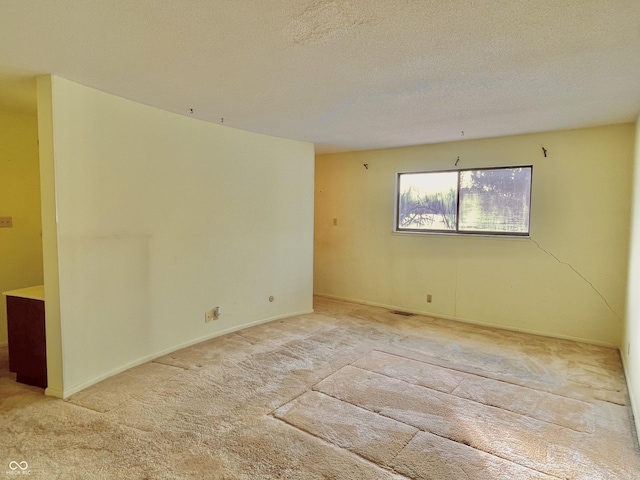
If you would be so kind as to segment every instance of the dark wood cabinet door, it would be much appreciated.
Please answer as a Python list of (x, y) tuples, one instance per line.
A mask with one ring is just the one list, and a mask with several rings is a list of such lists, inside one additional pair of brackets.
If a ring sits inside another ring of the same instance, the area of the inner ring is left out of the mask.
[(47, 388), (46, 350), (45, 323), (45, 310), (43, 301), (18, 297), (7, 296), (7, 317), (9, 352), (9, 369), (17, 374), (17, 381), (22, 383)]

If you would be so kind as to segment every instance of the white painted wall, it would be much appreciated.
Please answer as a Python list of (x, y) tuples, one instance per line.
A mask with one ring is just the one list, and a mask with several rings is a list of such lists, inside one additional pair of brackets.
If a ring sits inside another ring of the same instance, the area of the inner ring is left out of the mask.
[(624, 336), (621, 348), (634, 415), (637, 431), (640, 435), (640, 399), (640, 116), (636, 124), (635, 163), (633, 200), (629, 270), (629, 276), (627, 296), (627, 311)]
[[(36, 116), (0, 111), (0, 216), (13, 218), (13, 228), (0, 228), (0, 292), (42, 284), (43, 280), (42, 250), (40, 208), (40, 193), (37, 120)], [(7, 323), (5, 298), (0, 295), (0, 345), (7, 344)]]
[[(316, 162), (315, 252), (314, 290), (320, 294), (444, 317), (614, 346), (620, 345), (625, 311), (634, 126), (626, 124), (613, 126), (412, 147), (318, 156)], [(533, 164), (531, 239), (392, 234), (395, 172), (452, 169), (458, 156), (460, 168)], [(433, 295), (433, 304), (426, 303), (427, 292)], [(542, 146), (548, 150), (548, 158), (543, 157)]]
[[(314, 148), (312, 144), (265, 136), (208, 123), (152, 108), (53, 77), (53, 119), (60, 302), (62, 329), (64, 396), (107, 376), (177, 347), (259, 322), (312, 310), (313, 184)], [(204, 324), (204, 311), (220, 305), (223, 316), (216, 322)]]

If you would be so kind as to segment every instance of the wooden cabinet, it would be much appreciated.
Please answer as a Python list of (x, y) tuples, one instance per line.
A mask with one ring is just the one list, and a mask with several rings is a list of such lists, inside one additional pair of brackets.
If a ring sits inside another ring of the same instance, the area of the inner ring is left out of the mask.
[[(45, 388), (47, 387), (46, 345), (45, 326), (45, 316), (44, 293), (42, 287), (34, 287), (32, 288), (5, 292), (6, 297), (9, 355), (9, 370), (16, 373), (18, 382)], [(42, 289), (41, 296), (38, 289)]]

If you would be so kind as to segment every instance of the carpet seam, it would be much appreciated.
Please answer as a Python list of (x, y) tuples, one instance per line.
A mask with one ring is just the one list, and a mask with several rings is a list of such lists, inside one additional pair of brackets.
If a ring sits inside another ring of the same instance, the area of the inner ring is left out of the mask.
[[(428, 433), (439, 437), (468, 447), (511, 463), (520, 467), (528, 469), (546, 475), (556, 478), (561, 478), (552, 474), (538, 470), (538, 469), (523, 465), (510, 459), (485, 450), (480, 449), (448, 437), (440, 435), (434, 432), (428, 430), (424, 430), (420, 427), (409, 424), (378, 411), (366, 409), (366, 407), (360, 407), (381, 416), (395, 421), (411, 427), (416, 428), (421, 432)], [(339, 401), (342, 401), (351, 405), (357, 406), (346, 400), (334, 396), (325, 392), (320, 392)], [(364, 371), (368, 370), (360, 369)]]
[[(393, 457), (390, 461), (391, 462), (395, 461), (396, 459), (406, 448), (417, 436), (418, 434), (422, 432), (419, 428), (412, 426), (410, 426), (416, 429), (416, 431), (411, 437), (402, 447)], [(398, 422), (403, 424), (404, 425), (408, 425), (403, 422)], [(398, 420), (393, 419), (397, 422)]]
[[(540, 392), (548, 393), (556, 396), (589, 404), (593, 403), (592, 402), (578, 398), (547, 390), (539, 389), (502, 379), (492, 377), (488, 375), (464, 370), (458, 368), (446, 367), (442, 365), (424, 360), (420, 360), (396, 353), (373, 348), (373, 351), (387, 354), (401, 358), (414, 361), (421, 363), (451, 370), (453, 371), (475, 376), (486, 379), (501, 382), (510, 385), (521, 387)], [(580, 384), (567, 380), (570, 382), (585, 388), (585, 385)], [(593, 400), (602, 401), (608, 401), (595, 398)], [(442, 359), (445, 363), (450, 361)], [(610, 391), (615, 393), (615, 391), (607, 390)], [(416, 352), (415, 353), (420, 354), (420, 352)], [(616, 404), (615, 402), (608, 402)]]
[(172, 375), (151, 386), (147, 389), (137, 395), (132, 396), (113, 407), (103, 411), (97, 410), (83, 404), (77, 403), (72, 400), (73, 396), (63, 400), (66, 403), (88, 409), (88, 410), (103, 414), (108, 413), (118, 408), (122, 405), (128, 401), (132, 400), (136, 400), (146, 394), (148, 391), (158, 387), (159, 386), (178, 375), (187, 371), (179, 367), (173, 367), (181, 371), (176, 372)]
[[(346, 366), (352, 363), (348, 363), (343, 365), (325, 376), (311, 385), (307, 387), (308, 388), (298, 395), (286, 401), (269, 412), (269, 414), (273, 414), (275, 411), (296, 400), (306, 393), (308, 392), (315, 391), (314, 387), (325, 380), (344, 368)], [(362, 358), (361, 356), (358, 360)]]
[(500, 407), (488, 404), (475, 400), (439, 390), (426, 386), (413, 383), (382, 373), (381, 373), (357, 366), (351, 365), (354, 368), (367, 372), (383, 376), (387, 378), (405, 383), (405, 384), (420, 388), (424, 388), (433, 391), (447, 395), (451, 395), (462, 400), (470, 401), (476, 404), (491, 408), (493, 408), (529, 419), (541, 422), (549, 425), (553, 425), (559, 428), (563, 428), (581, 434), (590, 435), (594, 432), (585, 432), (561, 425), (516, 412)]
[(174, 367), (174, 368), (178, 368), (184, 371), (192, 370), (192, 368), (184, 367), (176, 365), (170, 363), (166, 363), (161, 361), (158, 360), (160, 359), (155, 359), (151, 361), (151, 363), (155, 363), (160, 365)]
[(415, 480), (410, 477), (398, 472), (391, 467), (384, 466), (373, 461), (365, 457), (358, 453), (346, 448), (341, 447), (333, 443), (329, 442), (325, 439), (307, 430), (294, 425), (282, 418), (276, 417), (270, 414), (269, 416), (275, 420), (279, 421), (288, 426), (313, 437), (328, 445), (355, 456), (365, 462), (375, 467), (384, 471), (398, 475), (403, 478), (409, 480)]

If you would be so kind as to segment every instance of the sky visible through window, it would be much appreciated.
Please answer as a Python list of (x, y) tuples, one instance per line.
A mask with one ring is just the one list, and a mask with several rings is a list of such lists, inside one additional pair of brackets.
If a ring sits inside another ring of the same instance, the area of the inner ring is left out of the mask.
[(397, 220), (396, 231), (409, 231), (469, 233), (489, 233), (513, 235), (529, 235), (529, 227), (532, 166), (485, 169), (398, 174)]

